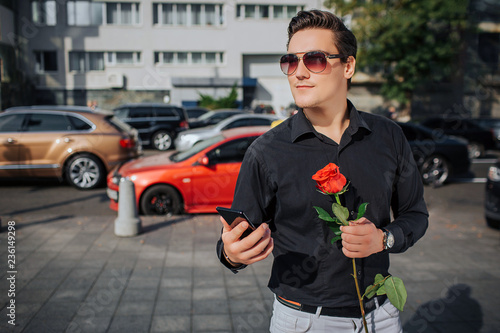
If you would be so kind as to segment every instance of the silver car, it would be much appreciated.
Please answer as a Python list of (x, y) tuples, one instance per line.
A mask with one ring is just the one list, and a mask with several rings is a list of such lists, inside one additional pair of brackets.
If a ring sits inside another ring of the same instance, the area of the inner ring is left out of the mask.
[(219, 134), (221, 131), (233, 128), (251, 126), (270, 126), (273, 121), (280, 119), (279, 116), (267, 114), (242, 114), (238, 115), (232, 116), (214, 125), (190, 130), (187, 130), (180, 133), (175, 141), (175, 146), (178, 151), (184, 151), (190, 148), (196, 143)]

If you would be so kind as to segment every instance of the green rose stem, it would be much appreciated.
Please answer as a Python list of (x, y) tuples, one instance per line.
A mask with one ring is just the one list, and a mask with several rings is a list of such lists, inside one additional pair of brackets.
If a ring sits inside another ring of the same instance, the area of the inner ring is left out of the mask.
[[(367, 324), (365, 316), (365, 311), (364, 309), (362, 296), (360, 290), (358, 281), (357, 276), (357, 270), (355, 260), (356, 259), (352, 258), (353, 271), (353, 275), (352, 276), (354, 277), (355, 285), (357, 293), (361, 311), (364, 329), (366, 333), (370, 333), (368, 331)], [(341, 205), (340, 199), (338, 194), (336, 193), (334, 194), (337, 204)], [(349, 224), (346, 220), (346, 223), (342, 223), (345, 225), (349, 225)]]

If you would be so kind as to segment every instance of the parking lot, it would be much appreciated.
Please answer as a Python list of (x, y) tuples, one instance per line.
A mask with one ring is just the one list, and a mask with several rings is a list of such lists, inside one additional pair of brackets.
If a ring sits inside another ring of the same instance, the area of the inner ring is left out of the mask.
[[(220, 232), (220, 224), (216, 214), (182, 215), (171, 218), (157, 217), (141, 217), (143, 232), (136, 237), (120, 238), (114, 235), (115, 213), (106, 211), (107, 201), (99, 196), (100, 192), (77, 192), (71, 187), (27, 183), (23, 188), (2, 185), (1, 215), (2, 219), (0, 275), (0, 330), (10, 332), (266, 332), (271, 312), (272, 296), (266, 286), (270, 268), (270, 260), (256, 264), (235, 275), (219, 265), (215, 253), (215, 244)], [(402, 278), (408, 291), (408, 301), (402, 316), (405, 332), (498, 332), (500, 317), (498, 310), (500, 292), (497, 286), (500, 276), (498, 253), (500, 249), (500, 231), (488, 228), (483, 217), (484, 184), (481, 173), (487, 169), (488, 163), (475, 163), (476, 177), (435, 188), (425, 187), (425, 195), (430, 214), (430, 225), (426, 236), (406, 253), (391, 256), (391, 273)], [(35, 205), (28, 199), (37, 195), (51, 202), (45, 211), (41, 202)], [(8, 262), (9, 246), (15, 246), (15, 263)], [(9, 223), (15, 230), (15, 243), (9, 240), (7, 230)], [(82, 195), (83, 199), (65, 195), (65, 189)], [(9, 324), (13, 315), (16, 326)], [(46, 195), (47, 191), (53, 194), (56, 198)]]

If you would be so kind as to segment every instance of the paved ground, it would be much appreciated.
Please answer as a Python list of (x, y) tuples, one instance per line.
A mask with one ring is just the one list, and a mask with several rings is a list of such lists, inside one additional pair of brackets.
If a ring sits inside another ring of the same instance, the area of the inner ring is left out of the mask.
[[(215, 243), (219, 236), (220, 226), (216, 215), (179, 216), (171, 219), (142, 217), (143, 233), (133, 238), (119, 238), (114, 235), (114, 217), (61, 218), (57, 216), (33, 216), (12, 218), (15, 222), (15, 266), (7, 267), (9, 242), (7, 231), (8, 218), (3, 217), (0, 241), (0, 332), (11, 332), (263, 332), (267, 331), (271, 309), (272, 295), (266, 287), (270, 266), (270, 260), (253, 265), (235, 276), (218, 263), (215, 253)], [(475, 211), (461, 211), (459, 219), (443, 213), (448, 207), (430, 204), (431, 222), (427, 235), (413, 248), (401, 255), (392, 256), (392, 273), (404, 280), (409, 294), (407, 306), (402, 314), (405, 332), (465, 332), (500, 332), (500, 287), (500, 268), (498, 257), (500, 246), (500, 232), (487, 228), (482, 217)], [(8, 323), (11, 314), (15, 313), (15, 327)], [(10, 305), (14, 299), (15, 309)]]

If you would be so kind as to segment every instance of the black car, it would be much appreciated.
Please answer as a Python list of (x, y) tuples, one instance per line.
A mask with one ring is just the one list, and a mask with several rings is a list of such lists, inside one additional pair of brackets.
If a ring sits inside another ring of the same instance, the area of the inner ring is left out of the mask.
[(240, 110), (230, 109), (222, 109), (220, 110), (216, 110), (208, 112), (198, 118), (194, 121), (189, 121), (189, 128), (196, 128), (214, 125), (225, 119), (237, 114), (241, 114), (244, 112)]
[(489, 130), (492, 131), (496, 139), (497, 147), (499, 147), (500, 149), (500, 118), (482, 117), (478, 118), (472, 118), (471, 121), (472, 121), (480, 126)]
[(426, 119), (421, 122), (422, 125), (435, 130), (442, 130), (443, 133), (447, 135), (451, 135), (464, 138), (469, 141), (469, 154), (470, 158), (477, 158), (484, 155), (486, 150), (496, 149), (497, 146), (496, 139), (492, 131), (482, 127), (470, 119), (469, 118), (451, 117), (435, 117)]
[(203, 107), (187, 107), (185, 108), (188, 116), (188, 121), (193, 121), (206, 113), (210, 111), (210, 110)]
[(500, 162), (497, 161), (494, 165), (490, 166), (487, 177), (487, 181), (485, 191), (485, 202), (484, 206), (485, 210), (485, 217), (488, 225), (493, 228), (500, 229)]
[(134, 104), (126, 104), (120, 106), (114, 110), (115, 115), (124, 122), (137, 129), (143, 146), (149, 145), (158, 150), (167, 150), (173, 147), (174, 141), (178, 133), (189, 128), (188, 117), (185, 109), (181, 107), (172, 105), (157, 103), (138, 103)]
[(441, 185), (452, 177), (469, 173), (470, 163), (467, 144), (465, 140), (458, 138), (454, 138), (434, 132), (425, 127), (411, 123), (397, 123), (402, 129), (412, 149), (413, 156), (422, 175), (423, 183), (427, 185)]

